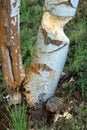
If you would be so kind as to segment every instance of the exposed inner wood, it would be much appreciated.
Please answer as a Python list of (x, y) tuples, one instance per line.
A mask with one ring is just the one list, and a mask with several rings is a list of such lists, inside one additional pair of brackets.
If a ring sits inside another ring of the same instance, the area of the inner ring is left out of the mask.
[(55, 4), (48, 4), (51, 5), (55, 5), (56, 6), (62, 4), (69, 5), (73, 6), (72, 5), (70, 1), (65, 1), (67, 2), (60, 2), (59, 4), (59, 2)]
[(48, 38), (45, 39), (45, 43), (47, 43), (51, 41), (51, 42), (56, 44), (56, 45), (60, 43), (57, 41), (62, 41), (66, 43), (69, 43), (69, 39), (65, 34), (63, 28), (65, 25), (66, 24), (69, 22), (70, 19), (71, 21), (72, 17), (66, 17), (68, 18), (64, 17), (60, 17), (52, 15), (49, 11), (45, 11), (43, 14), (42, 18), (41, 23), (43, 30), (44, 37), (45, 35), (46, 37), (48, 33), (52, 33), (55, 37), (55, 40), (51, 40)]

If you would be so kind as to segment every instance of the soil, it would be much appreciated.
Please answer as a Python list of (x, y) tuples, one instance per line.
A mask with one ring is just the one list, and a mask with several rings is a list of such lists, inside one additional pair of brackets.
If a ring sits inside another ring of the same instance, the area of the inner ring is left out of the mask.
[(7, 118), (6, 119), (7, 115), (8, 115), (3, 102), (0, 101), (0, 130), (7, 130), (4, 128), (9, 127), (9, 122)]

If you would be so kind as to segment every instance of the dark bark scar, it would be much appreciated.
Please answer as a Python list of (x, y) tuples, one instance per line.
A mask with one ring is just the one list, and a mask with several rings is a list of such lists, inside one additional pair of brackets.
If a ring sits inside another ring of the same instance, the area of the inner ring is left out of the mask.
[(59, 46), (61, 43), (61, 41), (57, 40), (53, 40), (47, 36), (47, 31), (46, 33), (45, 29), (42, 29), (42, 31), (44, 38), (44, 43), (47, 45), (51, 43), (52, 44)]

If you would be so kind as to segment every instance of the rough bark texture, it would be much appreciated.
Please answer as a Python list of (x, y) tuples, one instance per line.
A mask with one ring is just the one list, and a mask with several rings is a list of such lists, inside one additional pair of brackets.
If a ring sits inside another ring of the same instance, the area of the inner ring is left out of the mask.
[(70, 2), (67, 0), (45, 0), (44, 6), (43, 9), (43, 13), (41, 23), (41, 25), (38, 32), (38, 36), (36, 45), (36, 49), (34, 55), (32, 59), (31, 65), (30, 65), (25, 78), (24, 84), (24, 95), (26, 99), (26, 102), (30, 104), (33, 104), (34, 106), (38, 104), (38, 107), (40, 107), (43, 103), (45, 101), (49, 98), (54, 95), (57, 85), (58, 81), (59, 81), (62, 70), (65, 62), (69, 45), (69, 40), (65, 34), (64, 33), (63, 28), (65, 24), (69, 22), (69, 20), (71, 20), (75, 14), (76, 8), (77, 8), (78, 0), (75, 2), (72, 0)]
[(22, 81), (24, 77), (24, 72), (22, 64), (21, 54), (20, 49), (19, 30), (19, 10), (20, 0), (0, 0), (0, 30), (1, 28), (0, 35), (0, 48), (2, 60), (2, 69), (6, 86), (7, 89), (9, 93), (10, 98), (9, 100), (9, 104), (16, 104), (21, 102), (21, 95), (19, 91), (19, 87), (21, 86)]

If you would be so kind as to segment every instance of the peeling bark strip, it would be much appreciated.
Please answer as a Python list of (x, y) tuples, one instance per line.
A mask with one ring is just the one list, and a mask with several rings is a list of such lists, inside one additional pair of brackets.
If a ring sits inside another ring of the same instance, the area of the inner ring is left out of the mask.
[(2, 61), (2, 68), (5, 81), (7, 90), (8, 90), (10, 97), (9, 103), (12, 104), (16, 104), (21, 102), (21, 94), (19, 92), (19, 87), (20, 87), (25, 74), (23, 69), (21, 55), (20, 47), (19, 30), (19, 10), (20, 0), (0, 0), (0, 15), (2, 19), (0, 21), (0, 29), (3, 31), (0, 31), (0, 46)]
[(38, 32), (38, 36), (36, 46), (35, 52), (28, 70), (27, 71), (27, 72), (24, 83), (24, 95), (27, 103), (35, 105), (36, 103), (40, 108), (40, 105), (49, 98), (54, 95), (57, 85), (58, 81), (59, 81), (62, 70), (65, 62), (68, 50), (69, 44), (69, 40), (65, 34), (63, 30), (64, 25), (70, 21), (68, 20), (71, 20), (75, 14), (76, 9), (78, 2), (78, 0), (75, 2), (73, 0), (67, 1), (69, 0), (45, 0), (44, 8), (43, 9), (43, 13), (41, 21), (41, 25)]

